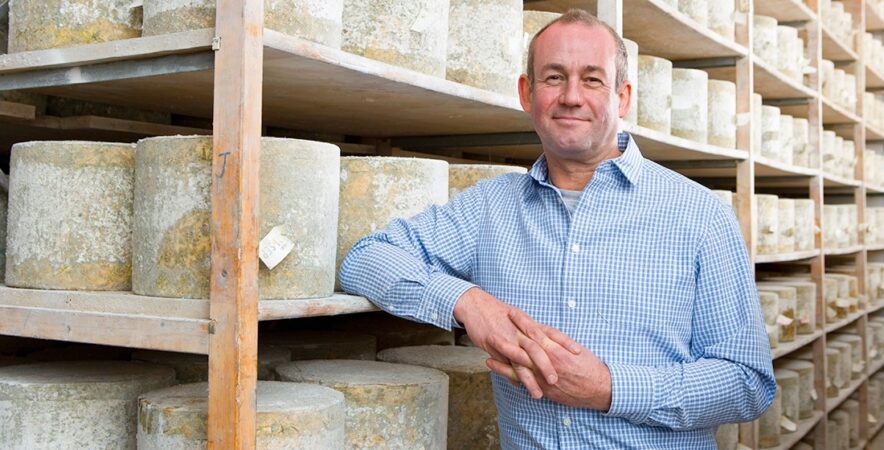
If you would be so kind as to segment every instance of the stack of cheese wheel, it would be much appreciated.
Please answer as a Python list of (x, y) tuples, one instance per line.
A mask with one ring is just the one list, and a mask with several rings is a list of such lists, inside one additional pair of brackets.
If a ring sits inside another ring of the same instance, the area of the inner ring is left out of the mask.
[(795, 319), (797, 323), (797, 334), (813, 334), (816, 324), (816, 284), (806, 277), (796, 276), (773, 276), (771, 277), (765, 277), (765, 281), (774, 282), (786, 286), (792, 287), (796, 289), (796, 300)]
[(777, 319), (779, 310), (778, 301), (778, 296), (776, 292), (759, 290), (758, 294), (765, 323), (765, 327), (769, 338), (769, 344), (772, 349), (778, 347), (779, 329), (777, 323)]
[(813, 250), (815, 246), (815, 204), (813, 200), (809, 199), (797, 199), (794, 201), (795, 209), (795, 251), (806, 251)]
[(797, 331), (798, 321), (795, 320), (795, 314), (797, 298), (797, 289), (794, 287), (773, 282), (762, 282), (756, 282), (759, 292), (772, 292), (777, 294), (778, 299), (777, 303), (778, 307), (776, 321), (779, 326), (778, 343), (794, 341)]
[(778, 197), (774, 195), (759, 194), (755, 194), (756, 208), (757, 213), (756, 218), (756, 229), (758, 234), (756, 251), (759, 255), (776, 254), (778, 247), (778, 240), (779, 230), (778, 223), (779, 215), (777, 210), (778, 206)]
[(354, 244), (370, 233), (383, 229), (395, 218), (408, 218), (435, 204), (445, 204), (448, 200), (448, 163), (444, 161), (416, 158), (382, 157), (345, 157), (341, 159), (340, 180), (340, 210), (338, 222), (337, 262), (338, 269)]
[(681, 137), (700, 143), (707, 143), (708, 113), (708, 75), (704, 70), (675, 68), (672, 73), (671, 135)]
[(0, 432), (4, 449), (56, 448), (84, 449), (91, 448), (135, 449), (136, 413), (138, 396), (149, 391), (172, 385), (174, 381), (174, 371), (169, 368), (133, 362), (111, 361), (65, 361), (0, 367)]
[[(255, 392), (256, 430), (256, 449), (289, 449), (334, 450), (346, 448), (344, 395), (332, 389), (312, 384), (259, 381)], [(139, 400), (137, 440), (138, 450), (194, 449), (207, 448), (208, 383), (194, 383), (175, 386), (146, 393)]]
[(450, 80), (507, 95), (518, 96), (517, 86), (522, 64), (522, 32), (523, 26), (522, 9), (523, 5), (520, 0), (449, 0), (447, 55), (446, 66), (446, 77)]
[(9, 1), (9, 16), (8, 49), (9, 53), (83, 45), (139, 37), (141, 22), (140, 12), (137, 8), (137, 3), (130, 0), (108, 0), (88, 2), (88, 6), (79, 0), (58, 0), (54, 1)]
[(316, 383), (343, 392), (346, 402), (345, 418), (346, 442), (348, 448), (410, 448), (441, 449), (446, 448), (449, 376), (440, 371), (424, 367), (373, 361), (339, 360), (313, 360), (309, 361), (295, 361), (276, 368), (281, 381)]
[[(264, 14), (264, 26), (275, 31), (313, 41), (334, 48), (341, 48), (343, 0), (288, 0), (286, 1), (265, 1)], [(143, 0), (144, 12), (143, 34), (147, 36), (174, 33), (190, 30), (215, 27), (216, 0)]]
[(448, 420), (448, 448), (469, 449), (499, 448), (500, 444), (498, 439), (497, 414), (491, 386), (490, 371), (484, 362), (489, 355), (477, 347), (453, 346), (413, 346), (387, 349), (378, 354), (378, 360), (392, 363), (416, 365), (431, 368), (445, 372), (449, 379)]
[(792, 371), (798, 374), (798, 419), (803, 420), (813, 417), (814, 404), (818, 396), (815, 389), (814, 382), (814, 371), (815, 365), (810, 361), (795, 359), (786, 359), (782, 361), (778, 361), (778, 367), (784, 369)]
[(449, 164), (449, 198), (453, 198), (461, 192), (475, 185), (480, 181), (487, 179), (492, 179), (500, 175), (508, 173), (516, 173), (523, 174), (528, 171), (524, 167), (503, 165), (467, 164)]
[(782, 414), (780, 421), (781, 432), (785, 434), (791, 433), (797, 431), (797, 425), (800, 419), (799, 407), (800, 403), (799, 389), (799, 377), (798, 373), (791, 370), (781, 368), (777, 368), (774, 372), (778, 390), (781, 391), (781, 410)]
[(647, 87), (637, 90), (638, 104), (638, 125), (667, 134), (671, 133), (672, 103), (672, 93), (673, 70), (671, 61), (658, 57), (640, 54), (638, 58), (638, 85)]
[(778, 67), (778, 61), (777, 20), (771, 17), (755, 15), (753, 25), (753, 52), (763, 61), (773, 67)]
[(131, 285), (132, 249), (132, 213), (133, 170), (135, 159), (135, 145), (91, 142), (46, 141), (15, 144), (12, 149), (8, 217), (8, 234), (6, 254), (6, 285), (30, 288), (84, 290), (129, 290)]
[[(212, 138), (201, 136), (150, 137), (139, 141), (136, 159), (133, 290), (136, 294), (169, 297), (207, 298), (209, 294), (210, 260), (210, 189), (212, 177)], [(334, 290), (336, 228), (330, 225), (338, 221), (339, 148), (330, 144), (294, 139), (262, 138), (259, 219), (261, 238), (273, 233), (293, 243), (293, 249), (272, 270), (262, 263), (259, 268), (260, 296), (267, 299), (292, 299), (330, 296)]]
[(795, 201), (791, 199), (778, 198), (778, 225), (777, 248), (777, 253), (788, 253), (796, 250), (795, 227), (796, 229), (795, 205)]
[(729, 81), (709, 79), (708, 82), (707, 143), (726, 148), (736, 148), (736, 85)]
[(391, 0), (383, 1), (343, 0), (343, 30), (342, 50), (441, 78), (445, 77), (446, 69), (449, 23), (449, 0)]

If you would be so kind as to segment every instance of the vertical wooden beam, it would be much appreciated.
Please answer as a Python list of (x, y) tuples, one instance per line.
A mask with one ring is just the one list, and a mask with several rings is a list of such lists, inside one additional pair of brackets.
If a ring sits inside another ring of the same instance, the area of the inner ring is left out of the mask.
[(214, 80), (214, 139), (211, 240), (212, 244), (210, 316), (215, 325), (209, 341), (209, 394), (208, 449), (255, 449), (256, 403), (258, 267), (257, 255), (258, 231), (257, 219), (263, 64), (263, 0), (218, 0), (216, 18), (216, 50)]

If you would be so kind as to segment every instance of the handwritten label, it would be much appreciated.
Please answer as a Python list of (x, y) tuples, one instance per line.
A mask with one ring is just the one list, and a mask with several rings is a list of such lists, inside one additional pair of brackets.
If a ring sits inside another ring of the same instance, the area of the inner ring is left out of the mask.
[(291, 252), (294, 247), (294, 243), (283, 234), (284, 226), (276, 226), (260, 241), (259, 248), (259, 256), (270, 271), (275, 267)]
[(790, 318), (781, 314), (780, 316), (779, 314), (776, 320), (778, 324), (782, 326), (789, 326), (793, 323), (793, 319)]
[(810, 389), (810, 397), (811, 397), (813, 401), (816, 401), (818, 399), (818, 395), (816, 389), (812, 389), (811, 391)]
[(790, 432), (794, 432), (797, 431), (797, 425), (786, 417), (782, 416), (780, 421), (781, 427), (786, 430)]

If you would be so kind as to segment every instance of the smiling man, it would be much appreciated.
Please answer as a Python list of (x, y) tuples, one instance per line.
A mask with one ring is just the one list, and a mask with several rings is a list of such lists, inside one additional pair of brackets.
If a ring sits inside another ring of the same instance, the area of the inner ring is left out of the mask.
[(646, 159), (628, 133), (618, 134), (619, 119), (627, 114), (631, 92), (624, 44), (613, 30), (585, 12), (573, 9), (539, 32), (530, 45), (527, 73), (518, 80), (521, 102), (542, 142), (543, 152), (528, 174), (508, 174), (478, 184), (443, 206), (435, 206), (410, 219), (397, 219), (385, 230), (366, 237), (354, 246), (341, 269), (342, 286), (349, 292), (364, 295), (391, 314), (447, 328), (463, 325), (473, 341), (489, 353), (503, 448), (590, 449), (715, 449), (714, 433), (718, 424), (754, 420), (771, 404), (776, 389), (769, 350), (750, 265), (733, 212), (705, 188)]

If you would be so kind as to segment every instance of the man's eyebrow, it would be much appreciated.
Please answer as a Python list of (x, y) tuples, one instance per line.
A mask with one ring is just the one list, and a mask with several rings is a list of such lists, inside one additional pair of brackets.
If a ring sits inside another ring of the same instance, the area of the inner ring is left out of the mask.
[[(551, 63), (544, 65), (541, 69), (541, 71), (551, 70), (555, 71), (562, 72), (566, 71), (565, 66), (561, 64), (557, 63)], [(583, 67), (583, 72), (599, 72), (603, 74), (607, 73), (602, 66), (592, 65), (587, 65)]]

